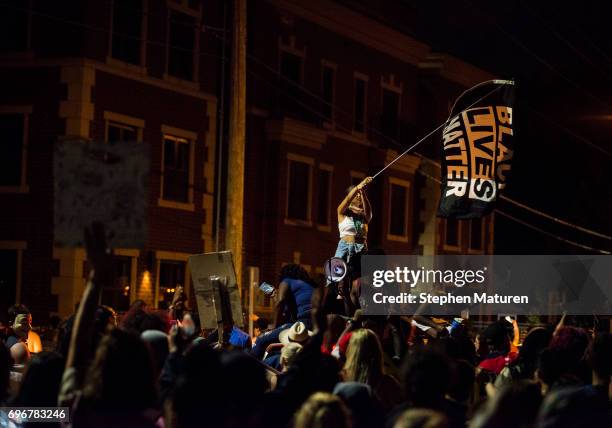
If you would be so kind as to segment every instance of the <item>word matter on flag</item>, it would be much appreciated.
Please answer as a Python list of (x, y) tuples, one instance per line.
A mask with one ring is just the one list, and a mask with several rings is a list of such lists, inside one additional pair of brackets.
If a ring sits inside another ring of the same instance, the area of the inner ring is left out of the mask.
[(492, 80), (473, 87), (462, 94), (456, 101), (443, 130), (441, 192), (438, 216), (462, 219), (478, 218), (491, 212), (500, 193), (506, 185), (510, 171), (514, 148), (515, 128), (513, 111), (515, 96), (514, 81)]

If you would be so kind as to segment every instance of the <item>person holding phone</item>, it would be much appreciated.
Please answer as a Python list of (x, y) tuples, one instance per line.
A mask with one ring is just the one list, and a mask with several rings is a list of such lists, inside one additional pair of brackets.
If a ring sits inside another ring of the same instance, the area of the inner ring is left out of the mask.
[(296, 322), (302, 322), (309, 330), (311, 325), (311, 303), (312, 295), (316, 285), (305, 270), (300, 266), (296, 264), (289, 264), (282, 267), (279, 279), (279, 284), (272, 293), (276, 300), (275, 307), (274, 329), (259, 336), (252, 351), (253, 355), (260, 359), (262, 358), (268, 345), (279, 342), (279, 335), (281, 331), (291, 327)]

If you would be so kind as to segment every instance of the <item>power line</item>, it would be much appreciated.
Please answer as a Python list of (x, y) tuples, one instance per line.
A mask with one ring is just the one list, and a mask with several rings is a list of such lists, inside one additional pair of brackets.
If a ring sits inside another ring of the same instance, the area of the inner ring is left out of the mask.
[[(506, 200), (532, 212), (543, 216), (557, 222), (584, 232), (608, 239), (612, 239), (611, 237), (599, 233), (565, 221), (527, 206), (502, 195), (501, 198)], [(16, 9), (29, 12), (34, 14), (64, 23), (75, 25), (94, 31), (98, 31), (108, 33), (110, 30), (81, 23), (34, 11), (34, 10), (11, 7), (7, 5), (0, 5), (12, 9)], [(335, 110), (348, 115), (348, 113), (342, 111), (332, 104), (314, 94), (301, 85), (288, 79), (276, 70), (274, 70), (251, 55), (247, 54), (248, 57), (263, 65), (267, 68), (271, 70), (276, 74), (302, 90), (329, 105)], [(173, 48), (190, 52), (194, 54), (196, 53), (192, 50), (170, 45), (167, 43), (152, 41), (145, 38), (146, 43), (154, 44), (160, 46)], [(403, 148), (402, 144), (387, 136), (383, 133), (372, 127), (365, 127), (370, 131), (379, 135), (388, 141)], [(393, 162), (395, 161), (432, 135), (445, 124), (442, 124), (405, 151), (397, 158)], [(326, 116), (311, 108), (296, 98), (289, 96), (295, 100), (300, 105), (304, 108), (316, 114), (323, 119), (327, 119)], [(142, 41), (142, 38), (120, 33), (111, 32), (120, 36)], [(607, 154), (609, 153), (585, 139), (581, 138), (584, 141)], [(218, 55), (198, 52), (197, 55), (209, 55), (218, 59)], [(434, 163), (436, 162), (417, 153), (414, 153)], [(262, 78), (251, 72), (250, 73), (256, 77)], [(347, 128), (339, 127), (340, 128), (351, 132)], [(274, 86), (274, 84), (266, 81), (269, 85)], [(562, 128), (568, 133), (572, 131)], [(390, 166), (389, 163), (383, 170)], [(501, 31), (505, 31), (500, 27)], [(537, 55), (530, 51), (533, 55)], [(566, 78), (571, 83), (572, 81)], [(571, 134), (578, 137), (576, 134)], [(507, 33), (508, 36), (513, 37)]]
[[(301, 91), (319, 101), (330, 107), (336, 112), (348, 117), (352, 117), (352, 113), (346, 111), (321, 97), (304, 86), (284, 76), (277, 70), (252, 55), (247, 53), (247, 57), (264, 67), (281, 79), (301, 90)], [(586, 144), (590, 147), (612, 157), (612, 154), (603, 148), (584, 137), (567, 128), (540, 112), (528, 106), (528, 109), (556, 127)], [(380, 131), (366, 124), (365, 128), (373, 134), (383, 138), (387, 141), (397, 145), (403, 148), (405, 146), (394, 139), (385, 135)], [(323, 116), (324, 120), (329, 118)]]
[[(397, 156), (394, 160), (390, 162), (386, 165), (378, 172), (372, 176), (373, 180), (375, 178), (396, 162), (403, 156), (409, 152), (421, 143), (446, 125), (447, 121), (443, 122), (437, 127), (431, 131), (411, 146)], [(499, 85), (480, 98), (464, 109), (466, 110), (472, 107), (478, 103), (491, 95), (503, 86)], [(489, 82), (484, 82), (479, 85), (481, 85)]]
[[(612, 240), (612, 236), (607, 235), (569, 222), (539, 210), (538, 210), (504, 195), (500, 195), (500, 199), (504, 200), (514, 205), (533, 213), (562, 225), (569, 227), (594, 236), (608, 240)], [(417, 153), (418, 156), (439, 168), (441, 168), (440, 163)]]
[(561, 34), (553, 28), (551, 24), (542, 17), (535, 12), (532, 8), (528, 6), (525, 2), (522, 1), (518, 3), (532, 15), (535, 18), (541, 22), (547, 30), (551, 32), (554, 36), (562, 42), (573, 52), (600, 74), (608, 79), (612, 78), (607, 72), (594, 63), (591, 59), (578, 49), (569, 41)]
[[(508, 214), (498, 208), (493, 211), (513, 221), (538, 232), (552, 238), (570, 245), (590, 251), (596, 252), (607, 255), (611, 254), (609, 251), (596, 248), (570, 240), (554, 234)], [(419, 169), (418, 172), (422, 175), (429, 179), (441, 184), (442, 181)]]
[[(599, 98), (566, 76), (554, 67), (547, 61), (530, 49), (521, 41), (515, 36), (507, 31), (494, 19), (493, 25), (503, 34), (511, 40), (518, 46), (560, 77), (582, 92), (590, 98), (604, 106), (612, 110), (612, 106)], [(463, 0), (473, 8), (471, 9), (482, 11), (482, 9), (478, 8), (469, 0)]]
[(574, 246), (590, 251), (598, 252), (602, 254), (610, 255), (611, 252), (595, 248), (573, 241), (567, 239), (546, 231), (530, 224), (524, 221), (510, 215), (496, 208), (495, 213), (503, 216), (511, 220), (531, 229), (539, 232), (550, 237)]

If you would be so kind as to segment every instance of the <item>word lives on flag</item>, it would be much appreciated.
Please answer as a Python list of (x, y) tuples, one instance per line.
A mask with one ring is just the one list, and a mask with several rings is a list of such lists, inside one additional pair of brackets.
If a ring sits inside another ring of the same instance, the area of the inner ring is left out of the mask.
[(514, 112), (515, 87), (513, 81), (493, 80), (476, 86), (463, 93), (455, 102), (443, 132), (441, 180), (441, 197), (437, 216), (463, 219), (478, 218), (491, 212), (500, 193), (506, 185), (509, 175), (514, 148)]

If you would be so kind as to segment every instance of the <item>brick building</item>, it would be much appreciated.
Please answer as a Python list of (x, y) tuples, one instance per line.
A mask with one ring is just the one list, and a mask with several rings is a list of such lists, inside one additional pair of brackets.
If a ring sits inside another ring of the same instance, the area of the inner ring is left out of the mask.
[[(116, 249), (115, 281), (104, 293), (103, 302), (123, 310), (136, 297), (163, 308), (176, 284), (191, 286), (186, 264), (188, 255), (214, 250), (216, 199), (217, 122), (223, 1), (213, 0), (122, 0), (49, 2), (32, 0), (7, 2), (0, 27), (11, 37), (0, 37), (0, 125), (7, 155), (0, 162), (0, 315), (14, 300), (31, 306), (36, 317), (70, 314), (81, 295), (87, 273), (84, 250), (53, 247), (53, 144), (59, 139), (76, 137), (102, 141), (135, 140), (151, 146), (149, 239), (144, 249)], [(250, 279), (274, 281), (283, 263), (300, 262), (315, 276), (337, 245), (336, 207), (348, 186), (381, 169), (400, 152), (446, 119), (449, 103), (466, 88), (491, 76), (452, 56), (439, 54), (394, 25), (393, 20), (412, 21), (405, 8), (381, 11), (382, 16), (367, 16), (349, 2), (322, 0), (263, 0), (248, 2), (247, 119), (244, 229), (244, 285)], [(383, 173), (368, 190), (375, 215), (369, 231), (369, 245), (393, 254), (492, 252), (493, 221), (443, 222), (435, 217), (439, 185), (418, 173), (419, 169), (439, 177), (435, 166), (409, 154)], [(418, 149), (422, 154), (435, 158), (438, 144), (434, 137)], [(262, 314), (270, 310), (258, 292), (255, 309)]]
[(56, 313), (64, 317), (72, 312), (82, 293), (87, 273), (84, 250), (53, 246), (53, 186), (52, 157), (54, 143), (59, 139), (76, 137), (100, 141), (134, 140), (150, 145), (151, 161), (149, 224), (147, 247), (115, 249), (115, 282), (103, 292), (103, 302), (122, 310), (136, 297), (163, 307), (177, 284), (190, 284), (185, 262), (190, 254), (213, 250), (213, 201), (215, 173), (217, 50), (219, 45), (216, 38), (201, 30), (205, 25), (217, 25), (220, 15), (219, 2), (181, 1), (82, 1), (50, 2), (31, 0), (10, 2), (2, 7), (2, 26), (9, 34), (2, 36), (0, 123), (7, 155), (2, 157), (0, 241), (1, 284), (0, 311), (4, 317), (8, 305), (16, 301), (30, 305), (35, 317)]
[[(394, 28), (392, 10), (379, 11), (389, 19), (386, 25), (380, 16), (372, 18), (355, 9), (351, 3), (320, 0), (269, 0), (249, 9), (247, 135), (247, 162), (245, 200), (245, 265), (252, 268), (250, 277), (273, 282), (284, 263), (301, 263), (312, 275), (321, 274), (324, 261), (333, 255), (338, 239), (336, 209), (348, 186), (379, 170), (418, 139), (446, 120), (451, 102), (465, 89), (492, 76), (454, 57), (434, 53), (429, 46)], [(492, 251), (493, 224), (491, 219), (471, 221), (443, 221), (435, 217), (440, 185), (418, 173), (419, 168), (438, 178), (440, 170), (410, 153), (375, 180), (368, 191), (374, 214), (368, 238), (370, 248), (383, 248), (387, 254), (482, 253)], [(420, 153), (437, 159), (439, 132), (419, 148)], [(261, 314), (270, 309), (259, 294), (256, 298), (256, 308)], [(401, 15), (403, 22), (410, 22), (410, 15)], [(395, 12), (410, 13), (404, 9)]]

